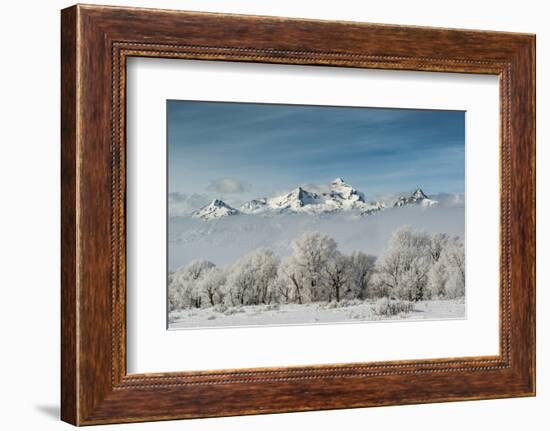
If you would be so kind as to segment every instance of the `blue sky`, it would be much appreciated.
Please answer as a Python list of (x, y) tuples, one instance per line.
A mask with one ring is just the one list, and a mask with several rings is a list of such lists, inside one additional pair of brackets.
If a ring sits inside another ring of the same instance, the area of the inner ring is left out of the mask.
[(195, 194), (224, 199), (229, 203), (237, 204), (249, 199), (289, 190), (299, 185), (327, 183), (336, 177), (341, 177), (371, 198), (422, 188), (427, 194), (464, 192), (465, 164), (465, 113), (461, 111), (444, 111), (287, 105), (178, 101), (167, 101), (168, 160), (168, 185), (170, 193)]

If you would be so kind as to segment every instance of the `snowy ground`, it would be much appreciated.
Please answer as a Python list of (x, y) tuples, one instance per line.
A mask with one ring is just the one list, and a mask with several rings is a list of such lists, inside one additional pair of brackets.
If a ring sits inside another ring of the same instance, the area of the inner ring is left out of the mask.
[(376, 314), (374, 310), (375, 303), (370, 301), (344, 306), (335, 303), (311, 304), (282, 304), (235, 307), (229, 308), (222, 313), (213, 309), (194, 309), (174, 311), (169, 314), (169, 329), (216, 327), (252, 326), (265, 325), (281, 325), (327, 323), (338, 323), (385, 320), (432, 320), (465, 318), (465, 304), (463, 299), (459, 300), (442, 300), (424, 301), (415, 303), (413, 311), (395, 316), (381, 316)]

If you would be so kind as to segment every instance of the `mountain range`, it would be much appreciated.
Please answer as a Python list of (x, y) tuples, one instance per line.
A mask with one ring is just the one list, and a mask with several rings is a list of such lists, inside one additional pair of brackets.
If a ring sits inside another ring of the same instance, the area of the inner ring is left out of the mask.
[[(220, 199), (215, 199), (207, 205), (192, 212), (192, 217), (207, 220), (212, 220), (240, 214), (271, 215), (287, 213), (322, 214), (347, 211), (352, 211), (360, 216), (374, 214), (389, 207), (380, 201), (366, 201), (363, 193), (353, 187), (341, 178), (336, 178), (330, 183), (327, 191), (323, 192), (308, 191), (302, 187), (298, 187), (287, 193), (267, 198), (252, 199), (235, 209)], [(399, 196), (392, 206), (399, 207), (410, 205), (419, 205), (427, 207), (437, 205), (438, 201), (430, 198), (419, 188), (409, 196)]]

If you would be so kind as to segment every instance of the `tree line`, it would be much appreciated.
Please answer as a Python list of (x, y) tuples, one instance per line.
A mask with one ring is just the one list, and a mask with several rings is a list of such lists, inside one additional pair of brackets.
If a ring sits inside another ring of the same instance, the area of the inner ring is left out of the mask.
[(174, 272), (169, 273), (168, 298), (170, 311), (188, 308), (205, 308), (223, 304), (228, 306), (289, 303), (339, 302), (344, 299), (365, 299), (388, 298), (415, 301), (464, 297), (465, 291), (465, 260), (464, 245), (460, 239), (443, 233), (431, 234), (408, 227), (403, 227), (393, 232), (384, 250), (378, 258), (356, 250), (348, 255), (341, 253), (335, 240), (326, 234), (317, 232), (307, 232), (292, 242), (292, 255), (281, 259), (267, 248), (260, 248), (231, 265), (217, 266), (206, 260), (196, 260)]

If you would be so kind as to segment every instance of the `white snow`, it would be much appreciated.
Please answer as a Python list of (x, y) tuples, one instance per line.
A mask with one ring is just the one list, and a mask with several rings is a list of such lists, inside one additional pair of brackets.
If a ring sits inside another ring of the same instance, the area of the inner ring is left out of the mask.
[(207, 220), (219, 219), (219, 218), (231, 215), (234, 215), (238, 213), (238, 211), (231, 207), (221, 200), (215, 198), (210, 204), (203, 207), (192, 213), (192, 217)]
[(354, 323), (385, 320), (392, 321), (409, 320), (465, 319), (465, 305), (464, 298), (455, 300), (434, 300), (415, 302), (413, 311), (395, 316), (382, 316), (375, 314), (375, 301), (356, 301), (350, 304), (339, 303), (279, 304), (233, 307), (228, 308), (223, 312), (217, 311), (213, 308), (189, 309), (178, 311), (174, 311), (169, 314), (169, 329), (218, 327), (253, 326), (328, 323)]
[(358, 191), (341, 178), (337, 178), (330, 183), (328, 191), (320, 193), (309, 191), (300, 186), (287, 193), (267, 198), (255, 199), (244, 204), (239, 207), (240, 212), (246, 214), (252, 214), (273, 215), (285, 213), (294, 213), (321, 214), (339, 211), (344, 211), (355, 210), (359, 215), (371, 214), (384, 208), (384, 205), (378, 202), (365, 202), (363, 193)]
[(243, 204), (237, 210), (221, 200), (217, 199), (208, 205), (197, 210), (192, 213), (193, 217), (208, 221), (232, 215), (241, 214), (270, 216), (290, 213), (323, 214), (338, 212), (354, 212), (358, 215), (371, 215), (390, 207), (401, 207), (407, 205), (417, 205), (428, 207), (437, 205), (438, 201), (430, 198), (419, 188), (409, 196), (400, 196), (388, 206), (384, 203), (377, 201), (367, 202), (364, 197), (364, 193), (359, 191), (339, 177), (330, 182), (328, 189), (322, 192), (309, 191), (300, 185), (289, 192), (279, 195), (254, 199)]
[(416, 191), (409, 196), (400, 196), (397, 200), (394, 205), (396, 207), (401, 207), (407, 205), (420, 205), (424, 207), (428, 207), (436, 205), (440, 202), (436, 201), (438, 200), (430, 199), (419, 187)]
[(265, 198), (261, 198), (257, 199), (254, 199), (248, 202), (247, 202), (239, 207), (239, 211), (245, 214), (254, 214), (260, 212), (265, 209), (265, 207), (267, 204), (267, 199)]
[(284, 195), (271, 198), (267, 200), (267, 208), (278, 210), (288, 210), (299, 211), (306, 207), (318, 205), (323, 203), (321, 197), (315, 193), (309, 192), (300, 187), (299, 187)]

